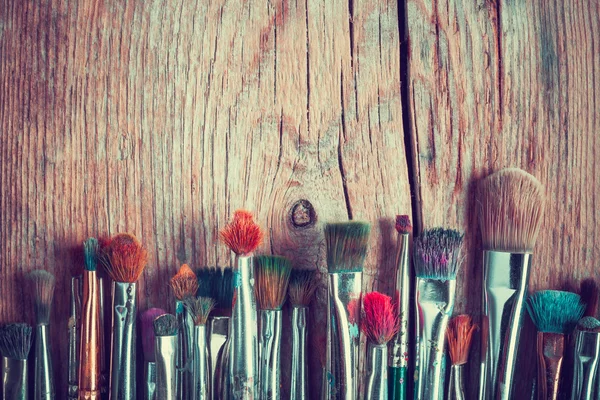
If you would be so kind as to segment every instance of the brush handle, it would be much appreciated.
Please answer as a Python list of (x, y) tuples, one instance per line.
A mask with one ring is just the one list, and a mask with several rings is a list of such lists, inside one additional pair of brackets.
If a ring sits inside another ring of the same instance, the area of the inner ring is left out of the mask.
[(193, 382), (192, 400), (208, 400), (212, 399), (211, 394), (211, 376), (210, 376), (208, 343), (207, 328), (205, 325), (194, 327), (193, 356), (192, 368)]
[(177, 374), (177, 400), (191, 400), (193, 391), (193, 378), (192, 369), (194, 324), (190, 314), (182, 301), (177, 300), (175, 306), (177, 319), (180, 327), (178, 334)]
[[(390, 343), (389, 367), (402, 367), (407, 368), (409, 361), (409, 327), (410, 309), (411, 305), (410, 300), (410, 290), (411, 286), (409, 256), (409, 234), (400, 234), (398, 237), (398, 248), (396, 260), (395, 297), (395, 304), (397, 312), (399, 324), (399, 330)], [(406, 392), (406, 386), (402, 389)]]
[(102, 277), (98, 277), (99, 301), (99, 327), (100, 333), (99, 340), (100, 352), (99, 350), (100, 364), (100, 391), (103, 398), (107, 398), (109, 383), (107, 356), (107, 352), (105, 342), (105, 320), (104, 307), (105, 303), (104, 288), (104, 280)]
[(70, 315), (68, 331), (68, 391), (67, 395), (69, 400), (77, 400), (79, 396), (78, 384), (79, 366), (79, 349), (80, 335), (82, 292), (81, 282), (83, 277), (79, 276), (71, 278), (70, 307)]
[(53, 400), (55, 397), (55, 391), (49, 342), (48, 325), (36, 325), (36, 331), (34, 357), (35, 357), (34, 376), (34, 400)]
[(365, 389), (364, 398), (366, 400), (388, 400), (388, 387), (387, 362), (388, 356), (387, 349), (387, 345), (378, 345), (368, 342), (367, 346), (366, 369)]
[(463, 373), (464, 365), (452, 365), (450, 372), (449, 384), (448, 395), (447, 400), (465, 400), (465, 395)]
[(292, 353), (291, 361), (290, 386), (290, 399), (305, 400), (309, 399), (308, 388), (308, 374), (306, 357), (307, 341), (307, 317), (308, 307), (291, 307), (291, 313)]
[(82, 278), (82, 304), (80, 337), (79, 362), (79, 377), (78, 381), (79, 399), (100, 399), (100, 337), (101, 335), (99, 313), (99, 286), (97, 276), (95, 271), (90, 271), (84, 270)]
[(177, 385), (176, 363), (178, 342), (176, 334), (172, 336), (156, 336), (155, 343), (156, 369), (156, 400), (179, 400), (176, 395)]
[(558, 400), (559, 388), (562, 366), (564, 355), (565, 335), (561, 334), (538, 332), (537, 339), (538, 369), (538, 400)]
[(408, 372), (408, 367), (388, 367), (388, 394), (390, 400), (406, 400), (407, 396)]
[(144, 371), (144, 395), (143, 400), (156, 400), (156, 362), (145, 362)]
[(271, 399), (276, 400), (280, 399), (280, 357), (281, 345), (282, 323), (282, 310), (260, 310), (260, 339), (259, 343), (260, 365), (259, 371), (260, 393), (260, 399), (270, 400)]
[(208, 341), (209, 356), (211, 371), (212, 383), (211, 387), (213, 399), (227, 399), (226, 390), (223, 389), (229, 387), (227, 383), (222, 380), (228, 377), (227, 358), (229, 343), (229, 317), (211, 317), (208, 321)]
[(28, 400), (28, 383), (27, 360), (17, 360), (5, 357), (2, 357), (2, 400)]

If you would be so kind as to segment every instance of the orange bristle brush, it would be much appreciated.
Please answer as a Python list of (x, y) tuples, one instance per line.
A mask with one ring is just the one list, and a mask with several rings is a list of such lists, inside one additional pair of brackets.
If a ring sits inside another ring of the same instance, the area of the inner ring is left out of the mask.
[(450, 321), (446, 333), (448, 342), (450, 357), (452, 364), (450, 375), (450, 379), (448, 395), (449, 400), (458, 400), (465, 399), (465, 395), (463, 377), (463, 369), (468, 360), (473, 334), (477, 329), (477, 325), (473, 324), (472, 319), (469, 315), (462, 314), (455, 317)]

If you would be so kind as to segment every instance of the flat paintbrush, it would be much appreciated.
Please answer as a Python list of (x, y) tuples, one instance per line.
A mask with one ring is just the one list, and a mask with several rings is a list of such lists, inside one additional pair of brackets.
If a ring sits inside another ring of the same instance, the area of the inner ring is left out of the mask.
[(144, 387), (143, 400), (156, 400), (156, 368), (155, 345), (154, 320), (160, 316), (166, 314), (166, 311), (158, 308), (151, 308), (140, 314), (142, 346), (144, 355)]
[(28, 375), (27, 360), (31, 346), (31, 340), (32, 328), (28, 324), (20, 323), (10, 324), (0, 328), (0, 353), (2, 356), (2, 400), (28, 400), (28, 388), (29, 380)]
[(575, 344), (573, 347), (573, 382), (571, 392), (571, 400), (590, 400), (595, 399), (594, 392), (600, 389), (598, 382), (598, 374), (600, 358), (600, 321), (593, 317), (589, 316), (584, 316), (578, 323), (574, 334), (575, 340)]
[(155, 338), (156, 378), (156, 400), (179, 400), (176, 394), (177, 380), (176, 368), (177, 346), (178, 344), (177, 335), (179, 328), (177, 317), (171, 314), (165, 314), (156, 318), (154, 322)]

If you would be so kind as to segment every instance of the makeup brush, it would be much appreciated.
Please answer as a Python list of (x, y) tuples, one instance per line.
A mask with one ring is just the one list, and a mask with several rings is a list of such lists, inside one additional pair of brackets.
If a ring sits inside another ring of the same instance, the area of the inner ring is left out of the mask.
[(536, 178), (522, 170), (514, 168), (507, 168), (492, 174), (481, 181), (478, 194), (479, 222), (482, 237), (483, 255), (483, 281), (482, 356), (479, 400), (507, 400), (512, 398), (512, 388), (517, 353), (528, 285), (532, 254), (541, 224), (545, 202), (544, 188)]
[(538, 400), (558, 399), (562, 365), (564, 356), (565, 336), (570, 334), (585, 311), (585, 304), (582, 303), (579, 295), (574, 293), (554, 290), (543, 290), (535, 293), (530, 297), (527, 306), (530, 316), (538, 332), (537, 338), (538, 378)]
[(358, 399), (358, 390), (359, 346), (360, 342), (359, 331), (362, 288), (362, 272), (366, 256), (370, 231), (370, 224), (363, 222), (350, 221), (339, 223), (330, 223), (325, 225), (325, 232), (326, 252), (328, 271), (328, 291), (327, 362), (327, 375), (331, 382), (325, 395), (327, 399), (351, 400)]
[(477, 325), (473, 324), (472, 319), (469, 315), (463, 314), (455, 317), (450, 320), (446, 334), (451, 362), (452, 362), (448, 394), (447, 400), (466, 400), (465, 394), (463, 372), (464, 366), (468, 361), (470, 349), (474, 332), (477, 330)]
[(158, 317), (154, 320), (155, 346), (156, 368), (156, 400), (180, 400), (176, 395), (177, 380), (176, 367), (177, 347), (178, 343), (177, 339), (177, 335), (179, 328), (179, 323), (177, 317), (171, 314), (165, 314)]
[(573, 351), (574, 368), (573, 381), (571, 392), (571, 400), (590, 400), (594, 399), (594, 391), (599, 390), (597, 381), (598, 370), (598, 366), (600, 355), (600, 321), (590, 316), (584, 316), (578, 323), (575, 332), (575, 344)]
[(363, 302), (364, 315), (362, 319), (361, 327), (362, 331), (367, 337), (367, 357), (366, 361), (365, 400), (388, 400), (387, 351), (387, 344), (397, 334), (399, 327), (398, 314), (391, 297), (385, 295), (377, 292), (372, 292), (364, 295)]
[(409, 239), (412, 232), (412, 227), (409, 215), (397, 215), (396, 218), (395, 228), (398, 233), (398, 240), (396, 257), (395, 286), (395, 306), (399, 321), (399, 330), (393, 339), (390, 345), (390, 352), (388, 374), (389, 392), (390, 400), (405, 400), (407, 395), (408, 377), (409, 345), (410, 294), (411, 287), (410, 272), (409, 247)]
[(155, 345), (154, 320), (160, 316), (166, 314), (166, 311), (158, 308), (151, 308), (140, 314), (142, 345), (145, 363), (144, 368), (144, 400), (156, 400), (156, 368)]
[(179, 321), (178, 344), (177, 367), (177, 398), (180, 400), (191, 400), (193, 389), (192, 361), (194, 326), (192, 318), (189, 314), (184, 306), (184, 301), (195, 296), (199, 286), (197, 278), (195, 274), (187, 264), (183, 264), (172, 278), (170, 283), (176, 298), (176, 315)]
[(28, 324), (20, 323), (14, 323), (0, 328), (0, 353), (2, 356), (2, 400), (24, 400), (28, 399), (28, 384), (27, 361), (31, 346), (31, 338), (32, 328)]
[(251, 400), (258, 397), (258, 359), (257, 310), (254, 288), (254, 270), (253, 253), (262, 241), (263, 235), (259, 227), (253, 220), (252, 214), (247, 211), (239, 210), (234, 213), (233, 219), (220, 233), (220, 239), (232, 250), (233, 280), (233, 293), (232, 316), (230, 322), (229, 367), (229, 394), (235, 399)]
[(309, 400), (308, 379), (307, 346), (308, 316), (308, 309), (318, 285), (318, 282), (315, 277), (315, 271), (311, 270), (292, 270), (290, 277), (288, 292), (288, 296), (291, 307), (291, 320), (292, 348), (290, 376), (291, 383), (290, 392), (290, 399), (303, 400)]
[(596, 317), (598, 313), (599, 289), (597, 284), (593, 278), (589, 278), (584, 280), (580, 284), (580, 295), (583, 303), (586, 304), (586, 308), (583, 316)]
[(31, 285), (32, 291), (35, 297), (36, 332), (35, 339), (35, 356), (34, 379), (34, 398), (37, 400), (47, 400), (54, 399), (55, 391), (49, 340), (49, 331), (50, 315), (54, 293), (55, 285), (55, 279), (54, 275), (44, 270), (34, 270), (28, 274), (28, 279)]
[(107, 272), (113, 281), (112, 288), (112, 325), (111, 348), (109, 394), (109, 400), (134, 400), (136, 396), (136, 387), (135, 383), (136, 371), (136, 312), (137, 306), (136, 283), (145, 268), (147, 261), (147, 252), (135, 236), (128, 234), (118, 234), (111, 239), (107, 246), (103, 248), (101, 260)]
[(291, 270), (291, 263), (288, 258), (277, 256), (259, 256), (256, 260), (256, 269), (255, 292), (259, 310), (260, 329), (259, 340), (259, 350), (260, 364), (259, 369), (260, 399), (277, 399), (281, 398), (280, 387), (280, 377), (281, 363), (280, 359), (282, 327), (282, 307), (286, 297)]

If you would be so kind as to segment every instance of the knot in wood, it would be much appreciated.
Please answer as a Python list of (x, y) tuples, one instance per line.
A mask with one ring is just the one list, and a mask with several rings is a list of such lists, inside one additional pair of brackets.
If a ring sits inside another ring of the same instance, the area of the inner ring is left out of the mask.
[(316, 213), (311, 203), (307, 200), (302, 199), (296, 202), (292, 207), (290, 216), (291, 222), (294, 227), (301, 228), (307, 227), (313, 225), (316, 221)]

